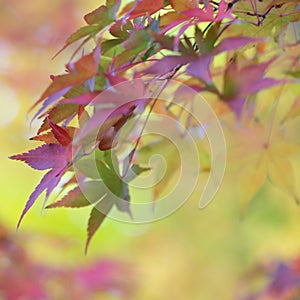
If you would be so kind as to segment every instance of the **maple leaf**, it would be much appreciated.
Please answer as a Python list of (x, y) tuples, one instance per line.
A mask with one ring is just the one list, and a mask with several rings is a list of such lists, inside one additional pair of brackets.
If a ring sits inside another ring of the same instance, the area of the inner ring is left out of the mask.
[(49, 205), (45, 208), (69, 207), (74, 208), (78, 208), (91, 205), (101, 199), (105, 194), (105, 189), (102, 182), (98, 181), (86, 181), (88, 182), (81, 183), (80, 186), (74, 188), (66, 195), (60, 200)]
[(67, 39), (64, 46), (53, 56), (55, 57), (58, 55), (69, 46), (75, 42), (80, 40), (86, 37), (86, 38), (81, 46), (85, 43), (90, 39), (96, 35), (101, 29), (101, 28), (97, 23), (96, 25), (92, 24), (94, 25), (84, 26), (80, 28), (75, 32), (70, 35)]
[[(126, 183), (122, 181), (118, 168), (118, 160), (115, 154), (110, 150), (105, 151), (96, 151), (95, 155), (96, 157), (96, 165), (100, 176), (107, 189), (111, 192), (112, 196), (128, 201), (128, 195), (124, 191), (124, 186)], [(126, 203), (126, 206), (122, 207), (122, 203), (120, 201), (120, 206), (117, 202), (116, 204), (120, 210), (129, 212), (129, 207)]]
[[(260, 39), (244, 37), (242, 36), (240, 37), (230, 37), (223, 39), (215, 48), (213, 45), (216, 39), (210, 40), (209, 39), (207, 43), (212, 44), (211, 48), (208, 53), (202, 54), (198, 56), (194, 54), (187, 54), (179, 56), (172, 55), (166, 56), (161, 59), (145, 70), (145, 73), (154, 74), (165, 74), (175, 69), (180, 66), (188, 64), (187, 73), (193, 76), (202, 80), (208, 84), (210, 84), (212, 80), (210, 72), (210, 65), (215, 56), (221, 53), (237, 49), (242, 47), (248, 44), (253, 43), (260, 41)], [(206, 44), (206, 39), (204, 42)]]
[(262, 90), (267, 89), (276, 85), (281, 84), (285, 81), (272, 78), (265, 77), (265, 73), (268, 67), (274, 62), (274, 57), (268, 61), (263, 63), (250, 65), (243, 67), (239, 67), (236, 61), (232, 61), (228, 66), (224, 74), (224, 83), (223, 94), (221, 99), (225, 101), (234, 112), (238, 118), (240, 118), (246, 101), (249, 95), (257, 93)]
[(69, 63), (67, 66), (68, 74), (59, 75), (54, 77), (52, 82), (48, 88), (44, 92), (39, 99), (31, 108), (31, 110), (35, 107), (40, 103), (43, 102), (42, 106), (35, 115), (34, 118), (41, 114), (47, 107), (66, 94), (73, 86), (82, 84), (83, 83), (94, 76), (98, 73), (98, 66), (99, 62), (100, 48), (96, 47), (93, 52), (80, 58), (77, 62), (73, 63)]
[(53, 123), (49, 117), (47, 117), (47, 120), (52, 130), (53, 134), (57, 140), (61, 145), (65, 147), (69, 146), (72, 142), (72, 138), (71, 137), (66, 129), (62, 127), (57, 125), (58, 124)]
[[(10, 158), (15, 160), (19, 160), (24, 162), (34, 169), (39, 170), (44, 170), (53, 168), (57, 169), (64, 165), (65, 159), (67, 155), (68, 149), (59, 145), (55, 144), (46, 144), (34, 149), (33, 149), (26, 153), (11, 156)], [(52, 159), (46, 159), (47, 157)]]
[(135, 178), (140, 174), (149, 170), (149, 168), (145, 168), (135, 164), (131, 166), (125, 180), (122, 179), (117, 169), (118, 165), (117, 157), (110, 151), (101, 151), (97, 150), (95, 154), (96, 156), (96, 163), (99, 174), (96, 177), (88, 171), (92, 167), (88, 167), (87, 172), (84, 171), (85, 166), (79, 161), (75, 166), (82, 171), (88, 178), (91, 174), (91, 177), (99, 178), (100, 175), (102, 181), (97, 180), (87, 181), (82, 183), (70, 191), (62, 199), (47, 206), (46, 208), (56, 208), (60, 207), (79, 208), (91, 205), (93, 206), (88, 223), (87, 233), (88, 231), (85, 252), (87, 252), (90, 241), (103, 222), (107, 215), (114, 205), (121, 211), (126, 212), (130, 214), (129, 203), (129, 193), (127, 183)]
[(291, 143), (284, 140), (281, 134), (277, 132), (271, 142), (267, 146), (266, 141), (265, 130), (260, 124), (241, 128), (237, 131), (236, 142), (237, 146), (231, 151), (230, 156), (236, 160), (238, 157), (237, 185), (238, 193), (241, 203), (242, 209), (244, 212), (250, 201), (267, 180), (271, 182), (273, 186), (278, 188), (289, 195), (298, 202), (298, 196), (295, 189), (295, 184), (294, 171), (290, 161), (295, 154), (299, 152), (300, 148), (298, 144)]
[(78, 110), (78, 106), (74, 104), (62, 104), (54, 107), (51, 110), (47, 112), (47, 116), (43, 121), (41, 127), (39, 128), (37, 133), (40, 134), (45, 131), (51, 128), (50, 127), (47, 117), (48, 117), (56, 124), (67, 119), (75, 114)]
[[(110, 149), (116, 145), (117, 141), (117, 136), (123, 126), (133, 114), (133, 112), (136, 107), (136, 105), (132, 105), (132, 106), (128, 108), (125, 112), (115, 117), (115, 122), (111, 123), (111, 127), (104, 132), (99, 132), (98, 136), (99, 144), (99, 149), (102, 150), (106, 150)], [(112, 120), (111, 118), (110, 116), (110, 120)]]
[(140, 1), (136, 1), (128, 3), (123, 9), (120, 14), (121, 15), (126, 15), (122, 18), (125, 19), (130, 20), (138, 17), (146, 15), (150, 15), (156, 12), (162, 8), (165, 1), (161, 0), (138, 0)]
[(93, 209), (92, 209), (88, 223), (88, 236), (87, 238), (85, 252), (87, 252), (88, 247), (91, 240), (97, 230), (100, 226), (104, 220), (106, 216), (114, 205), (121, 211), (126, 212), (131, 215), (129, 204), (130, 198), (127, 183), (122, 180), (118, 170), (115, 169), (118, 167), (118, 161), (116, 155), (111, 151), (96, 151), (96, 165), (100, 176), (103, 181), (102, 185), (106, 192), (103, 197), (99, 202), (95, 204)]
[[(75, 142), (77, 145), (83, 139), (88, 140), (91, 136), (91, 142), (95, 141), (96, 136), (99, 143), (99, 148), (102, 150), (107, 150), (113, 147), (115, 142), (117, 142), (116, 137), (125, 123), (132, 117), (134, 116), (135, 109), (144, 110), (146, 106), (151, 100), (150, 95), (147, 94), (145, 84), (142, 80), (138, 79), (132, 82), (126, 80), (123, 83), (115, 85), (99, 94), (92, 104), (95, 108), (94, 113), (81, 129), (76, 133)], [(110, 81), (115, 81), (117, 78), (109, 76)], [(139, 99), (135, 101), (131, 99)]]
[(90, 104), (99, 94), (99, 92), (87, 92), (89, 93), (84, 93), (78, 96), (69, 98), (62, 99), (58, 104), (59, 105), (58, 108), (61, 105), (71, 104), (86, 105)]
[(266, 158), (264, 153), (258, 153), (255, 157), (252, 156), (251, 160), (246, 163), (240, 170), (238, 174), (238, 178), (237, 182), (238, 186), (237, 190), (241, 205), (243, 213), (251, 200), (262, 186), (265, 182), (267, 178), (267, 173)]
[(84, 16), (84, 20), (85, 20), (87, 24), (92, 25), (97, 24), (97, 25), (101, 24), (101, 27), (98, 28), (100, 29), (109, 24), (113, 21), (112, 14), (111, 16), (110, 11), (108, 7), (104, 5), (102, 5), (90, 13), (89, 13)]
[(23, 218), (27, 212), (32, 206), (41, 193), (46, 189), (46, 197), (43, 203), (45, 203), (54, 189), (59, 183), (61, 178), (69, 164), (71, 159), (71, 150), (70, 146), (72, 142), (72, 138), (67, 130), (52, 122), (49, 117), (46, 117), (51, 128), (52, 132), (39, 138), (49, 143), (51, 138), (55, 138), (59, 144), (48, 143), (30, 151), (22, 154), (11, 156), (11, 159), (23, 161), (33, 168), (39, 170), (51, 169), (43, 178), (29, 198), (22, 213), (17, 226), (18, 229)]
[[(49, 131), (49, 132), (42, 134), (40, 134), (30, 138), (30, 140), (40, 141), (44, 142), (48, 144), (61, 144), (57, 139), (52, 131)], [(67, 133), (70, 138), (73, 139), (74, 133), (75, 135), (76, 128), (74, 127), (65, 127), (64, 129)]]
[[(128, 22), (124, 24), (122, 24), (122, 21), (118, 21), (110, 27), (110, 30), (109, 30), (112, 35), (120, 39), (122, 40), (120, 41), (127, 39), (130, 35), (130, 31), (134, 29), (134, 28), (131, 22)], [(103, 49), (103, 42), (101, 46)]]
[[(149, 31), (150, 36), (151, 34), (152, 39), (156, 44), (157, 45), (158, 43), (161, 49), (165, 49), (173, 51), (174, 47), (175, 38), (173, 37), (161, 34), (158, 34), (151, 31)], [(186, 48), (180, 40), (178, 43), (178, 50), (181, 54), (186, 55), (193, 55), (195, 52), (189, 48)]]
[(187, 0), (170, 0), (170, 3), (172, 7), (175, 11), (180, 12), (191, 9), (199, 7), (198, 6), (198, 1), (191, 0), (193, 1)]
[(85, 252), (86, 254), (91, 240), (95, 233), (101, 225), (104, 220), (109, 212), (113, 205), (113, 201), (108, 200), (105, 198), (98, 203), (97, 207), (94, 207), (91, 212), (90, 215), (88, 222), (88, 227), (87, 229), (88, 235), (85, 248)]
[(15, 160), (19, 160), (23, 161), (33, 168), (39, 170), (51, 169), (42, 179), (29, 198), (22, 213), (18, 223), (17, 228), (19, 227), (23, 218), (27, 212), (32, 206), (41, 193), (46, 189), (46, 194), (45, 203), (49, 196), (54, 189), (58, 184), (63, 174), (63, 171), (67, 168), (69, 160), (69, 149), (60, 145), (56, 144), (47, 144), (29, 151), (29, 152), (17, 155), (11, 156), (10, 158)]
[[(131, 181), (141, 174), (150, 170), (149, 168), (145, 168), (135, 164), (131, 166), (129, 171), (124, 179), (121, 178), (119, 171), (114, 169), (118, 166), (116, 156), (110, 151), (106, 151), (102, 152), (97, 152), (96, 155), (97, 159), (101, 158), (105, 160), (97, 160), (97, 168), (103, 181), (102, 187), (105, 187), (106, 192), (99, 202), (94, 205), (88, 223), (88, 236), (86, 244), (86, 252), (90, 241), (93, 236), (102, 223), (106, 216), (114, 205), (121, 211), (128, 213), (132, 217), (129, 205), (130, 197), (127, 181)], [(98, 187), (97, 196), (102, 189)], [(91, 193), (88, 189), (87, 192)]]
[(190, 63), (187, 69), (187, 73), (195, 77), (200, 79), (209, 84), (211, 83), (212, 79), (210, 72), (210, 65), (214, 57), (219, 54), (225, 52), (238, 49), (250, 43), (254, 43), (260, 41), (259, 39), (251, 38), (241, 36), (239, 37), (231, 37), (225, 38), (213, 49), (208, 53), (201, 55)]
[(106, 5), (102, 5), (96, 9), (89, 13), (84, 16), (84, 19), (88, 25), (80, 28), (75, 32), (69, 36), (64, 45), (62, 49), (57, 52), (54, 57), (55, 57), (59, 54), (69, 46), (75, 42), (85, 38), (75, 52), (76, 53), (81, 47), (105, 28), (105, 27), (110, 25), (116, 18), (116, 14), (120, 6), (121, 2), (120, 0), (115, 1), (110, 0), (106, 1)]
[[(150, 158), (154, 155), (159, 155), (165, 158), (166, 168), (164, 171), (161, 167), (160, 163), (156, 163), (152, 169), (154, 176), (155, 185), (153, 188), (153, 198), (156, 199), (168, 188), (171, 180), (176, 175), (176, 171), (180, 168), (180, 160), (178, 150), (175, 146), (166, 139), (162, 139), (164, 140), (155, 141), (151, 143), (140, 148), (135, 157), (135, 163), (143, 165), (148, 165)], [(162, 172), (164, 173), (162, 178)]]
[(183, 56), (177, 56), (173, 55), (175, 56), (166, 56), (160, 60), (155, 63), (150, 67), (145, 70), (145, 73), (152, 74), (159, 74), (163, 75), (168, 73), (179, 67), (188, 63), (192, 58)]
[[(214, 8), (211, 3), (206, 3), (203, 8), (199, 8), (198, 5), (192, 5), (193, 8), (181, 11), (180, 12), (179, 16), (171, 15), (169, 16), (168, 20), (170, 23), (163, 28), (160, 33), (164, 34), (182, 23), (186, 23), (181, 28), (176, 36), (176, 41), (178, 41), (181, 35), (190, 27), (205, 22), (221, 22), (228, 19), (230, 23), (234, 23), (235, 19), (232, 13), (231, 8), (228, 7), (228, 3), (224, 0), (220, 0), (219, 7), (215, 16)], [(183, 7), (179, 5), (176, 0), (176, 7), (181, 7), (180, 11)], [(177, 48), (175, 42), (175, 50)], [(191, 6), (186, 6), (188, 9)]]
[(78, 112), (78, 120), (79, 126), (80, 128), (84, 127), (84, 126), (90, 119), (90, 117), (88, 113), (83, 105), (79, 105)]

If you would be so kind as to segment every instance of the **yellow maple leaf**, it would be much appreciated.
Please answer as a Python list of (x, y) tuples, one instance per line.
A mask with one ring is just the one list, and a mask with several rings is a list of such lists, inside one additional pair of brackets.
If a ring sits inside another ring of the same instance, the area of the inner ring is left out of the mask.
[(253, 127), (241, 128), (237, 130), (238, 134), (238, 144), (233, 150), (230, 158), (235, 160), (237, 176), (237, 192), (241, 202), (242, 211), (244, 212), (249, 203), (267, 180), (269, 180), (273, 186), (287, 193), (297, 201), (299, 200), (295, 189), (295, 182), (294, 169), (290, 161), (296, 153), (300, 153), (300, 145), (285, 140), (279, 130), (275, 131), (271, 142), (267, 144), (264, 133), (265, 131), (263, 125), (255, 124)]
[(257, 192), (264, 184), (267, 177), (267, 168), (265, 158), (264, 159), (265, 153), (259, 153), (256, 157), (251, 159), (251, 161), (243, 166), (238, 174), (237, 185), (238, 189), (238, 193), (241, 203), (242, 212), (244, 212), (252, 198), (254, 197)]
[(282, 142), (271, 146), (267, 150), (267, 157), (266, 155), (267, 163), (267, 174), (270, 181), (274, 186), (289, 194), (291, 196), (297, 201), (297, 196), (295, 190), (295, 185), (294, 170), (289, 160), (291, 156), (299, 150), (299, 146), (295, 144), (287, 143), (285, 144)]

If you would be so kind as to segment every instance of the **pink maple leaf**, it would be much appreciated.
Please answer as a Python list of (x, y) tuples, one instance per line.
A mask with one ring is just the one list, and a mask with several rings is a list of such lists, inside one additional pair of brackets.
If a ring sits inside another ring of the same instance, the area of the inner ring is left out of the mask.
[[(23, 161), (33, 168), (38, 170), (42, 170), (51, 169), (48, 173), (46, 173), (29, 198), (22, 213), (17, 225), (17, 229), (19, 227), (22, 220), (25, 215), (35, 202), (42, 192), (46, 190), (45, 204), (49, 196), (54, 189), (59, 183), (64, 171), (68, 167), (70, 159), (71, 151), (71, 147), (65, 147), (61, 145), (57, 144), (46, 144), (41, 146), (26, 153), (15, 155), (10, 157), (11, 159)], [(57, 130), (58, 126), (59, 125), (55, 125)]]

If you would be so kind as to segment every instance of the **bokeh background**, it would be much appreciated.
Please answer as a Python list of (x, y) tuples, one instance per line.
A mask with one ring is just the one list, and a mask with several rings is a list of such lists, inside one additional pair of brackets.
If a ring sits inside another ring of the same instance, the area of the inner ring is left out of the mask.
[[(88, 210), (76, 210), (60, 209), (41, 212), (42, 198), (27, 214), (19, 231), (15, 232), (17, 222), (26, 200), (41, 177), (41, 173), (21, 163), (9, 160), (8, 156), (26, 151), (35, 145), (27, 139), (34, 135), (38, 122), (29, 127), (28, 110), (49, 83), (49, 75), (63, 72), (72, 49), (65, 51), (54, 60), (50, 59), (62, 46), (66, 38), (83, 23), (83, 15), (100, 5), (100, 1), (58, 0), (47, 1), (11, 0), (0, 0), (0, 136), (1, 140), (0, 157), (0, 274), (0, 300), (27, 299), (51, 299), (76, 299), (71, 294), (85, 295), (85, 299), (129, 299), (150, 300), (171, 299), (175, 300), (188, 299), (239, 299), (265, 285), (269, 279), (262, 276), (252, 279), (261, 266), (268, 266), (277, 261), (290, 261), (300, 254), (300, 209), (291, 198), (268, 184), (264, 185), (250, 205), (246, 215), (242, 217), (234, 185), (236, 178), (228, 173), (214, 201), (203, 210), (198, 209), (198, 196), (196, 191), (191, 199), (179, 210), (164, 220), (150, 224), (132, 225), (107, 220), (92, 241), (88, 255), (84, 255)], [(82, 286), (80, 292), (72, 291), (77, 283)], [(200, 174), (203, 183), (207, 178), (207, 173)], [(45, 287), (45, 294), (37, 292)]]

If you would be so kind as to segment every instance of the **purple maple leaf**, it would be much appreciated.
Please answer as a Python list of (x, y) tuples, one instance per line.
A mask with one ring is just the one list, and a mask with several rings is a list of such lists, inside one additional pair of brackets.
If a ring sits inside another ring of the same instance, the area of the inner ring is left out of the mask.
[(70, 152), (70, 148), (66, 147), (56, 144), (47, 144), (29, 151), (29, 152), (17, 155), (11, 156), (11, 159), (19, 160), (23, 161), (33, 168), (38, 170), (42, 170), (51, 169), (48, 173), (46, 173), (29, 198), (22, 213), (17, 225), (18, 229), (23, 218), (27, 212), (32, 206), (41, 193), (46, 190), (46, 197), (44, 202), (45, 204), (49, 196), (54, 189), (58, 184), (63, 174), (63, 171), (67, 168), (69, 159)]

